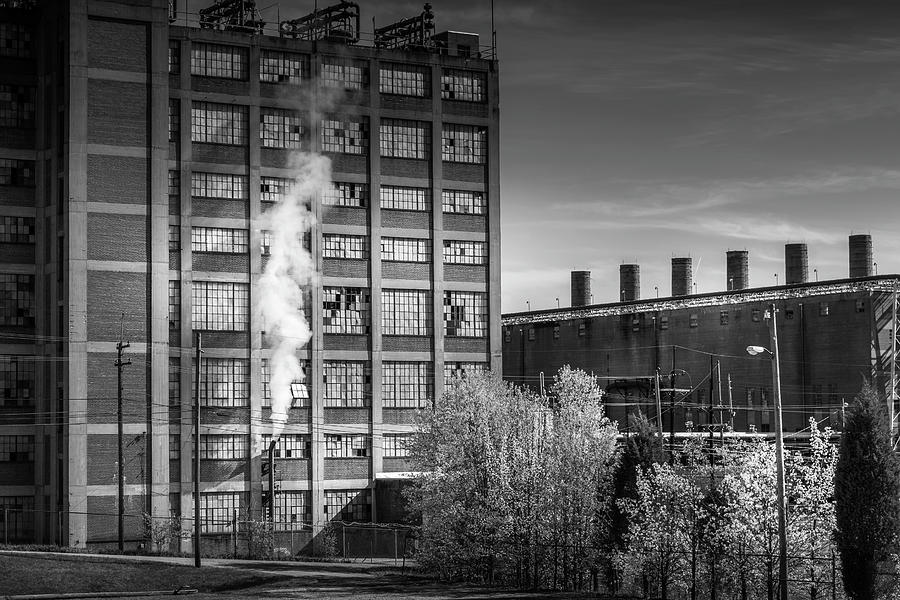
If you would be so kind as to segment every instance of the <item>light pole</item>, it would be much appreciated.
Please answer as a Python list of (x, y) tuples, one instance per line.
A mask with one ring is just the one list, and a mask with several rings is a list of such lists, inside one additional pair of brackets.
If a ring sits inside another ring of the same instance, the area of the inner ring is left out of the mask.
[(776, 483), (778, 519), (779, 553), (779, 574), (780, 600), (788, 600), (788, 591), (786, 521), (786, 503), (782, 413), (780, 374), (775, 304), (772, 303), (766, 317), (769, 323), (772, 350), (759, 346), (747, 346), (746, 351), (753, 356), (766, 352), (771, 355), (772, 364), (773, 389), (775, 404), (776, 434)]
[(656, 298), (660, 297), (659, 296), (659, 290), (658, 286), (654, 286), (654, 287), (656, 294)]
[(814, 268), (814, 271), (815, 281), (818, 282), (818, 273), (817, 268)]

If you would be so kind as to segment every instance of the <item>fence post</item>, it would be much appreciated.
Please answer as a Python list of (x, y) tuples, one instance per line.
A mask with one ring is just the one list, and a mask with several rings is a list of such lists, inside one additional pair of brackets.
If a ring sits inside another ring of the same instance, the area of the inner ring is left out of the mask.
[(4, 506), (4, 544), (8, 544), (9, 519), (9, 510), (7, 506)]
[(342, 558), (347, 559), (346, 544), (346, 525), (342, 523)]
[(394, 535), (394, 553), (395, 565), (396, 567), (398, 556), (398, 533), (396, 528), (395, 527), (393, 531)]
[(836, 563), (834, 550), (832, 548), (831, 555), (831, 561), (832, 583), (832, 600), (836, 600)]
[(237, 559), (238, 547), (238, 518), (237, 511), (236, 508), (233, 512), (232, 524), (233, 536), (233, 557)]

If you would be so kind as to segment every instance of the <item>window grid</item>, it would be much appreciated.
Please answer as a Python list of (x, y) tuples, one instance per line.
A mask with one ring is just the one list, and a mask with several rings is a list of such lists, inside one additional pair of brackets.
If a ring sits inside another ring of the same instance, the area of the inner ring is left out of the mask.
[[(309, 434), (281, 434), (277, 440), (273, 456), (277, 459), (308, 459), (311, 455), (311, 439)], [(263, 435), (262, 438), (264, 448), (268, 451), (272, 439), (271, 435)]]
[(224, 174), (200, 172), (192, 172), (191, 177), (191, 197), (237, 200), (248, 200), (248, 179), (246, 175)]
[(445, 291), (443, 309), (446, 337), (486, 337), (488, 316), (486, 294), (482, 292)]
[(428, 263), (431, 261), (431, 240), (419, 238), (406, 238), (382, 237), (380, 241), (381, 247), (381, 261)]
[(442, 74), (441, 81), (441, 93), (442, 99), (476, 102), (486, 102), (486, 77), (484, 73), (451, 69), (445, 69)]
[(0, 243), (31, 244), (35, 243), (35, 219), (31, 217), (2, 216), (0, 219)]
[(387, 65), (383, 64), (379, 71), (379, 93), (420, 97), (427, 97), (430, 86), (429, 81), (430, 68), (425, 67), (395, 64)]
[(195, 76), (213, 77), (240, 80), (248, 80), (248, 57), (246, 48), (216, 44), (200, 43), (195, 42), (191, 48), (191, 73)]
[(349, 490), (325, 490), (325, 512), (330, 520), (352, 522), (366, 522), (371, 520), (371, 489), (351, 489)]
[[(201, 362), (200, 404), (205, 407), (245, 407), (249, 405), (250, 389), (250, 372), (249, 361), (245, 359), (215, 358), (205, 358)], [(192, 362), (192, 390), (196, 385), (196, 358)]]
[(458, 190), (442, 190), (442, 209), (444, 213), (483, 215), (486, 213), (486, 205), (485, 194), (481, 192)]
[(34, 327), (35, 319), (34, 276), (8, 273), (0, 273), (0, 326)]
[(301, 117), (297, 112), (283, 109), (262, 107), (260, 111), (260, 140), (262, 147), (284, 149), (300, 149), (302, 145), (302, 140), (304, 133)]
[(370, 293), (368, 288), (346, 287), (324, 287), (323, 292), (323, 333), (338, 334), (368, 334), (370, 329)]
[(0, 407), (22, 407), (34, 405), (35, 371), (35, 365), (34, 360), (28, 357), (8, 356), (0, 357)]
[(287, 196), (293, 184), (292, 179), (273, 177), (267, 177), (263, 176), (260, 181), (260, 201), (274, 203), (279, 202)]
[(367, 236), (361, 236), (337, 234), (323, 234), (323, 258), (346, 259), (353, 259), (364, 260), (368, 259), (369, 253), (368, 248), (369, 244)]
[(279, 491), (275, 497), (275, 529), (280, 530), (285, 529), (287, 524), (304, 523), (312, 523), (312, 515), (309, 491), (301, 490), (299, 491)]
[(421, 408), (430, 404), (434, 396), (433, 383), (433, 364), (426, 362), (404, 362), (384, 361), (382, 365), (382, 398), (384, 407), (393, 408)]
[(422, 188), (402, 186), (392, 186), (386, 185), (380, 187), (380, 205), (382, 209), (417, 211), (425, 212), (429, 210), (430, 202), (430, 191), (426, 188)]
[(362, 90), (367, 83), (367, 69), (361, 61), (330, 59), (322, 61), (321, 68), (320, 84), (325, 87), (341, 88), (347, 90)]
[(369, 193), (367, 184), (343, 182), (332, 182), (331, 188), (323, 190), (322, 197), (322, 205), (354, 207), (365, 207), (368, 202)]
[(235, 254), (246, 254), (249, 250), (249, 232), (245, 229), (235, 229), (200, 227), (192, 227), (191, 234), (191, 246), (192, 252), (226, 253)]
[(271, 256), (272, 232), (268, 230), (261, 230), (260, 241), (260, 246), (261, 256)]
[(227, 331), (245, 331), (249, 323), (249, 297), (247, 284), (239, 283), (193, 281), (192, 286), (192, 325), (194, 330)]
[(234, 513), (240, 509), (240, 494), (229, 492), (217, 492), (213, 493), (200, 493), (200, 515), (203, 533), (227, 533), (232, 531), (232, 524)]
[(35, 162), (28, 160), (10, 159), (0, 158), (0, 185), (6, 186), (31, 187), (35, 187)]
[(364, 116), (361, 120), (344, 119), (322, 119), (321, 124), (321, 137), (322, 151), (327, 152), (360, 155), (367, 155), (368, 145), (368, 131), (367, 120)]
[(432, 309), (431, 293), (427, 290), (398, 290), (384, 289), (382, 293), (382, 335), (429, 336), (432, 332)]
[(444, 362), (444, 378), (445, 386), (450, 385), (454, 379), (466, 376), (473, 373), (483, 373), (488, 371), (488, 364), (483, 362)]
[[(300, 407), (310, 407), (309, 381), (310, 381), (309, 365), (307, 361), (300, 361), (304, 376), (303, 381), (292, 381), (291, 386), (291, 392), (293, 399), (291, 408)], [(271, 388), (270, 384), (271, 376), (271, 368), (268, 359), (264, 358), (261, 361), (262, 407), (271, 407)]]
[(18, 58), (30, 58), (33, 54), (33, 31), (30, 25), (8, 22), (0, 22), (0, 56), (4, 56)]
[(23, 128), (33, 128), (35, 124), (36, 98), (36, 87), (10, 84), (0, 84), (0, 127)]
[(324, 400), (325, 407), (365, 407), (370, 405), (370, 397), (371, 373), (368, 363), (359, 361), (325, 361), (323, 366)]
[(180, 225), (168, 224), (168, 250), (171, 252), (179, 251), (181, 248), (181, 229)]
[(333, 434), (325, 434), (326, 453), (325, 458), (350, 458), (367, 457), (370, 453), (370, 436), (363, 434), (359, 435)]
[(410, 455), (409, 448), (413, 440), (413, 434), (406, 433), (402, 434), (384, 434), (382, 440), (383, 458), (404, 458)]
[(443, 251), (443, 263), (448, 264), (483, 265), (487, 262), (486, 242), (474, 241), (452, 240), (445, 240)]
[(200, 456), (201, 460), (240, 460), (248, 457), (248, 436), (244, 434), (218, 434), (214, 435), (200, 435)]
[(170, 430), (168, 438), (169, 452), (168, 457), (170, 461), (180, 461), (181, 457), (180, 442), (181, 439), (179, 434)]
[(180, 100), (170, 97), (168, 105), (168, 142), (179, 142), (180, 122)]
[(442, 129), (442, 161), (475, 164), (485, 164), (487, 160), (487, 129), (479, 126), (444, 123)]
[(168, 70), (169, 74), (178, 74), (180, 71), (180, 43), (176, 40), (170, 40), (168, 48)]
[(395, 119), (382, 119), (379, 128), (380, 138), (379, 136), (380, 153), (382, 157), (388, 157), (427, 160), (430, 141), (430, 124), (425, 122)]
[(168, 392), (169, 406), (178, 408), (181, 404), (181, 374), (180, 359), (169, 357), (168, 384)]
[(304, 55), (268, 50), (262, 50), (260, 58), (260, 82), (277, 83), (302, 84), (303, 79), (309, 79), (309, 58)]
[(180, 172), (177, 170), (168, 170), (168, 194), (170, 198), (178, 198), (180, 195)]
[(168, 283), (168, 312), (169, 328), (175, 330), (179, 329), (181, 324), (180, 319), (181, 308), (180, 304), (181, 300), (181, 282), (178, 280), (170, 280)]
[(229, 145), (246, 145), (248, 141), (248, 112), (246, 106), (194, 101), (192, 105), (192, 114), (191, 133), (193, 142)]
[(5, 462), (34, 462), (34, 436), (26, 435), (0, 435), (0, 463)]

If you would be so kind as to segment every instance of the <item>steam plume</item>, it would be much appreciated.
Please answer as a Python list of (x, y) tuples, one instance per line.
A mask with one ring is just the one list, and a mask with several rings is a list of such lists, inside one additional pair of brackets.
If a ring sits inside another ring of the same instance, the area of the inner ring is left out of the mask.
[(304, 235), (311, 230), (314, 219), (306, 204), (317, 193), (331, 185), (331, 161), (326, 157), (315, 153), (295, 152), (292, 158), (292, 168), (297, 174), (292, 185), (280, 202), (260, 216), (261, 228), (271, 231), (270, 256), (258, 284), (256, 310), (273, 349), (269, 360), (271, 401), (272, 439), (277, 439), (283, 430), (293, 398), (291, 387), (293, 381), (303, 381), (304, 374), (296, 353), (307, 344), (312, 334), (305, 316), (303, 290), (316, 280), (315, 260), (303, 244)]

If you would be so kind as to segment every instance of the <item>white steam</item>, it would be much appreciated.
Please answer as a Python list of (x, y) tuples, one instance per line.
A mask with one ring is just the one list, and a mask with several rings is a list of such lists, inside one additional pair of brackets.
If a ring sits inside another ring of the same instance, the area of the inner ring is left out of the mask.
[(304, 375), (297, 353), (307, 344), (312, 335), (304, 311), (304, 289), (314, 283), (316, 276), (315, 262), (310, 252), (304, 248), (303, 239), (305, 234), (311, 230), (314, 219), (306, 205), (317, 193), (331, 185), (331, 163), (328, 158), (314, 153), (298, 152), (293, 155), (291, 167), (296, 173), (293, 184), (278, 203), (260, 216), (260, 227), (271, 232), (270, 253), (267, 263), (258, 283), (256, 310), (272, 349), (269, 360), (271, 401), (272, 439), (277, 439), (283, 431), (293, 399), (292, 382), (303, 382)]

